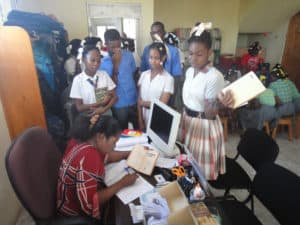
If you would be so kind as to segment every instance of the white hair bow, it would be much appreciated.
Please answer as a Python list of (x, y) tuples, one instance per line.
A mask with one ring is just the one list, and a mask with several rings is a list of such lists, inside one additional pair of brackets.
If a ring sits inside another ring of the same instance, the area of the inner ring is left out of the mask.
[(78, 50), (78, 52), (77, 59), (80, 60), (80, 63), (82, 59), (83, 47), (80, 47)]
[(84, 46), (86, 42), (86, 40), (84, 39), (82, 40), (81, 41), (80, 46), (83, 47), (84, 47)]
[(212, 23), (210, 22), (206, 22), (208, 23), (200, 23), (199, 25), (192, 28), (190, 34), (190, 38), (193, 34), (194, 33), (195, 33), (194, 36), (200, 36), (203, 32), (205, 30), (211, 29), (212, 27)]
[(100, 52), (102, 47), (102, 42), (100, 41), (99, 40), (96, 44), (96, 46), (99, 50)]
[(72, 45), (70, 44), (66, 47), (66, 51), (69, 56), (70, 54), (72, 49)]

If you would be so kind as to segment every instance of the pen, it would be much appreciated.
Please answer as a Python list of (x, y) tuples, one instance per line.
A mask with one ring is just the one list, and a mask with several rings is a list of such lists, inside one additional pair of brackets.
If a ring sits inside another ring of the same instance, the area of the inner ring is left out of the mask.
[(128, 173), (126, 174), (130, 174), (129, 167), (125, 167), (124, 170)]

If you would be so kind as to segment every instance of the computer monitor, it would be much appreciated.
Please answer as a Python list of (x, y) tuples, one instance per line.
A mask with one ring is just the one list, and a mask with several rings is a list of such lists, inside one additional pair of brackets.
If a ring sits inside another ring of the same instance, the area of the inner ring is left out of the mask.
[(175, 156), (179, 154), (179, 150), (175, 144), (177, 137), (180, 121), (181, 115), (179, 113), (157, 99), (151, 102), (149, 118), (146, 132), (150, 139), (151, 139), (152, 143), (164, 156), (169, 157)]

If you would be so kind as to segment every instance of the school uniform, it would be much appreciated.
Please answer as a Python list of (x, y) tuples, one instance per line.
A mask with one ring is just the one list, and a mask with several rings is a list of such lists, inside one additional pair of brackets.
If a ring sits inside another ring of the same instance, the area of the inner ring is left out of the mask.
[(216, 68), (212, 67), (209, 68), (207, 73), (200, 72), (194, 76), (194, 68), (190, 67), (187, 71), (182, 93), (183, 101), (185, 107), (182, 118), (179, 134), (179, 139), (184, 142), (195, 158), (203, 170), (206, 179), (211, 180), (217, 179), (219, 173), (221, 174), (225, 173), (225, 146), (221, 121), (218, 115), (212, 119), (206, 119), (204, 113), (205, 99), (216, 99), (218, 94), (224, 88), (224, 80), (223, 76)]
[[(109, 76), (105, 71), (97, 71), (95, 75), (93, 77), (89, 76), (84, 72), (81, 73), (74, 78), (71, 89), (70, 94), (70, 98), (77, 99), (82, 99), (84, 105), (85, 104), (91, 104), (96, 103), (95, 88), (101, 88), (107, 87), (108, 91), (109, 91), (113, 90), (116, 86), (112, 80)], [(92, 84), (96, 84), (96, 87), (94, 85)]]
[[(145, 101), (151, 101), (154, 99), (160, 99), (161, 95), (164, 93), (168, 93), (173, 94), (174, 92), (174, 79), (165, 69), (161, 74), (157, 74), (151, 81), (151, 70), (147, 70), (141, 74), (140, 78), (138, 82), (138, 85), (140, 89), (140, 95), (142, 100)], [(146, 125), (147, 123), (149, 118), (149, 114), (150, 110), (144, 107), (143, 108), (143, 119), (145, 123)]]

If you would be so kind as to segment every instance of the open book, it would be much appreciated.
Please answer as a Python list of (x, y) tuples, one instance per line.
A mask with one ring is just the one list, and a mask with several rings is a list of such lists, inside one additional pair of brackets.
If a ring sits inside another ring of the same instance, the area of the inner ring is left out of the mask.
[(241, 106), (245, 104), (250, 100), (254, 98), (266, 90), (265, 86), (263, 85), (254, 72), (251, 71), (246, 74), (240, 78), (223, 89), (222, 92), (224, 93), (229, 90), (232, 92), (234, 99), (234, 105), (233, 107), (234, 109)]
[(154, 168), (157, 160), (159, 156), (159, 152), (158, 152), (154, 150), (148, 150), (146, 149), (142, 146), (138, 144), (134, 146), (127, 160), (127, 162), (128, 166), (129, 166), (137, 171), (147, 175), (151, 175)]
[[(132, 201), (139, 197), (143, 194), (152, 190), (153, 186), (149, 183), (142, 177), (140, 176), (139, 175), (135, 183), (129, 186), (123, 188), (116, 193), (116, 194), (121, 201), (125, 204), (127, 204)], [(121, 160), (120, 162), (110, 163), (105, 166), (105, 177), (104, 181), (107, 186), (110, 186), (117, 182), (121, 179), (126, 175), (128, 174), (128, 169), (127, 171), (128, 166), (125, 160)]]

